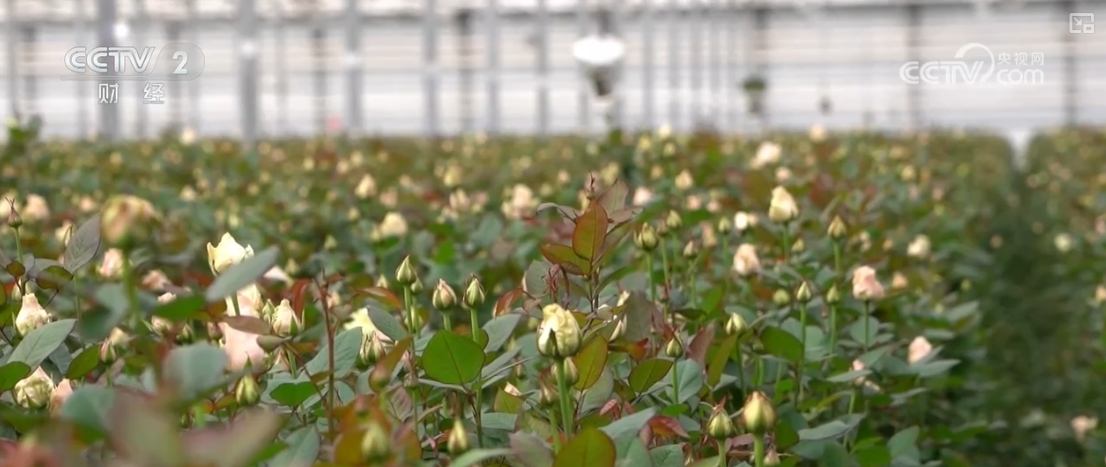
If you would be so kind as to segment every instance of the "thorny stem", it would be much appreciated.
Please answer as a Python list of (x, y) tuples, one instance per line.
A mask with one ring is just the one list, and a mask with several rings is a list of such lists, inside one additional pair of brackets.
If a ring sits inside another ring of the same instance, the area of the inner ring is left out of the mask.
[(754, 435), (754, 453), (755, 467), (764, 467), (765, 449), (763, 435)]
[(564, 433), (567, 437), (571, 437), (573, 430), (574, 421), (570, 404), (570, 398), (571, 396), (565, 375), (566, 361), (563, 359), (556, 363), (556, 378), (558, 386), (558, 393), (561, 409), (561, 415)]
[(324, 283), (322, 286), (317, 286), (322, 297), (322, 305), (326, 330), (328, 367), (330, 371), (328, 376), (327, 403), (327, 412), (331, 415), (327, 416), (328, 430), (331, 436), (336, 435), (333, 412), (335, 405), (336, 394), (335, 387), (335, 351), (334, 347), (335, 339), (335, 328), (328, 298), (329, 296), (329, 289)]
[(417, 322), (410, 289), (407, 285), (403, 287), (404, 301), (404, 305), (406, 312), (406, 316), (408, 331), (412, 336), (417, 336)]
[(797, 407), (801, 407), (804, 393), (803, 378), (803, 371), (805, 364), (806, 348), (806, 331), (808, 310), (807, 309), (807, 304), (804, 302), (800, 304), (800, 331), (801, 353), (796, 372), (796, 382), (798, 389), (796, 404)]
[(134, 282), (134, 274), (129, 253), (124, 250), (122, 261), (122, 271), (124, 286), (128, 307), (129, 318), (133, 329), (137, 332), (138, 328), (137, 324), (141, 322), (140, 312), (138, 309), (138, 300), (137, 289)]
[[(653, 274), (654, 270), (653, 263), (653, 258), (651, 252), (645, 254), (646, 268), (648, 278), (650, 298), (651, 302), (656, 303), (657, 296), (655, 279)], [(1106, 336), (1106, 332), (1104, 332), (1104, 336)]]
[(679, 389), (678, 363), (677, 359), (673, 359), (673, 364), (671, 372), (672, 374), (673, 393), (673, 397), (672, 404), (680, 404)]
[(742, 395), (744, 396), (748, 393), (747, 388), (745, 377), (745, 368), (743, 354), (740, 339), (735, 347), (737, 356), (736, 360), (738, 364), (738, 374), (740, 385)]
[(782, 238), (783, 260), (784, 263), (788, 262), (790, 255), (790, 224), (784, 222), (782, 232)]
[(864, 303), (864, 313), (863, 317), (864, 321), (864, 342), (863, 348), (866, 353), (869, 350), (870, 344), (870, 322), (869, 318), (870, 312), (870, 301), (866, 300)]
[[(481, 412), (482, 408), (482, 379), (478, 378), (475, 383), (473, 388), (474, 400), (473, 404), (474, 420), (476, 425), (478, 446), (483, 448), (483, 432)], [(469, 307), (471, 332), (474, 342), (480, 344), (478, 336), (479, 329), (479, 319), (477, 311), (475, 307)]]
[(667, 252), (668, 248), (667, 241), (660, 241), (660, 248), (662, 256), (662, 275), (664, 288), (666, 292), (669, 290), (670, 286), (669, 269), (668, 256)]

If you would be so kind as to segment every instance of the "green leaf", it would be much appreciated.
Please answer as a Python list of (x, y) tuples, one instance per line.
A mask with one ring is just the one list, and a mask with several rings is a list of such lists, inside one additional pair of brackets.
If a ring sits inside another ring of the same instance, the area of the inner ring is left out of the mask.
[(195, 313), (204, 309), (206, 302), (205, 297), (197, 295), (178, 297), (167, 303), (161, 304), (154, 310), (153, 315), (167, 319), (174, 322), (181, 322), (190, 319)]
[(629, 342), (638, 342), (651, 336), (652, 316), (657, 313), (656, 305), (648, 300), (645, 294), (637, 290), (632, 290), (624, 306), (623, 314), (625, 314), (626, 328), (623, 338)]
[(953, 367), (960, 363), (960, 361), (955, 359), (942, 359), (913, 365), (911, 369), (918, 374), (919, 377), (923, 378), (927, 378), (939, 375), (945, 373)]
[(270, 396), (274, 400), (289, 407), (297, 407), (312, 396), (317, 392), (315, 385), (309, 381), (301, 381), (297, 382), (286, 382), (278, 385), (271, 391)]
[(60, 265), (52, 265), (35, 274), (35, 281), (42, 289), (46, 290), (59, 291), (73, 279), (73, 274)]
[(406, 338), (408, 334), (405, 328), (395, 316), (381, 309), (371, 306), (367, 308), (367, 312), (374, 326), (381, 332), (396, 342)]
[(308, 466), (313, 465), (318, 456), (321, 443), (321, 438), (319, 433), (314, 426), (306, 426), (290, 434), (285, 441), (287, 447), (271, 461), (271, 465), (283, 467), (291, 467)]
[(470, 382), (479, 375), (486, 358), (482, 347), (471, 339), (462, 337), (449, 331), (439, 331), (431, 339), (424, 350), (420, 362), (429, 378), (447, 384), (464, 385)]
[[(675, 401), (677, 404), (681, 404), (698, 395), (702, 387), (704, 382), (701, 368), (696, 361), (689, 360), (682, 360), (676, 366), (679, 388), (679, 400)], [(671, 399), (673, 388), (670, 387), (668, 392)]]
[(8, 362), (22, 362), (32, 369), (38, 368), (44, 360), (62, 344), (74, 327), (76, 322), (72, 319), (65, 319), (45, 325), (31, 331), (16, 348), (9, 357)]
[(801, 341), (793, 335), (777, 327), (767, 327), (762, 333), (760, 337), (766, 351), (773, 355), (783, 358), (790, 362), (799, 362), (803, 357), (803, 349)]
[(111, 418), (109, 423), (113, 444), (121, 451), (127, 453), (128, 460), (139, 465), (155, 465), (169, 467), (186, 466), (191, 459), (185, 457), (185, 450), (178, 433), (179, 428), (178, 419), (168, 411), (159, 410), (151, 399), (145, 399), (135, 393), (119, 392), (110, 411)]
[(100, 229), (100, 216), (97, 214), (85, 222), (73, 233), (66, 246), (63, 258), (63, 263), (68, 270), (76, 272), (92, 261), (101, 246)]
[(600, 408), (609, 401), (614, 389), (614, 378), (609, 368), (604, 368), (600, 375), (600, 377), (592, 387), (583, 392), (583, 396), (580, 401), (579, 412), (584, 415)]
[(552, 243), (543, 243), (538, 247), (544, 257), (552, 263), (559, 265), (568, 273), (576, 275), (586, 275), (590, 273), (590, 264), (583, 258), (579, 257), (571, 247), (564, 245)]
[(607, 425), (600, 429), (613, 439), (620, 439), (625, 436), (631, 435), (636, 436), (650, 419), (652, 419), (656, 413), (656, 408), (649, 408), (642, 411), (626, 416)]
[(892, 458), (887, 448), (882, 446), (874, 446), (864, 449), (858, 450), (853, 454), (861, 467), (884, 467), (891, 464)]
[(604, 432), (594, 428), (586, 428), (565, 444), (555, 457), (553, 467), (579, 467), (583, 466), (594, 467), (614, 467), (616, 459), (616, 448), (612, 440)]
[(179, 397), (183, 400), (193, 400), (213, 388), (226, 382), (223, 376), (227, 362), (227, 356), (223, 350), (205, 343), (198, 343), (187, 346), (176, 348), (170, 351), (164, 362), (164, 374), (166, 379), (177, 388)]
[(111, 330), (118, 325), (126, 314), (129, 306), (126, 294), (122, 284), (112, 283), (102, 285), (95, 290), (94, 297), (95, 301), (103, 307), (83, 315), (78, 324), (78, 328), (81, 335), (86, 341), (98, 341), (106, 339), (110, 334)]
[(108, 412), (114, 404), (116, 391), (112, 388), (103, 386), (82, 386), (75, 389), (72, 395), (67, 398), (60, 411), (60, 418), (80, 426), (102, 432), (107, 428)]
[(209, 429), (191, 431), (184, 434), (184, 440), (190, 460), (194, 465), (206, 465), (214, 467), (246, 467), (277, 437), (283, 424), (283, 418), (274, 412), (262, 409), (236, 414), (234, 424), (228, 428), (216, 427)]
[(852, 427), (838, 420), (834, 420), (812, 428), (803, 429), (798, 431), (800, 440), (807, 441), (825, 440), (838, 437), (846, 433)]
[(516, 460), (524, 467), (551, 467), (553, 463), (553, 456), (552, 451), (548, 445), (538, 437), (530, 433), (520, 431), (509, 435), (511, 450)]
[(20, 381), (30, 375), (33, 370), (26, 364), (22, 362), (14, 361), (6, 364), (0, 367), (0, 393), (10, 390)]
[(855, 370), (831, 376), (826, 381), (837, 383), (850, 383), (854, 381), (858, 378), (867, 376), (871, 374), (871, 370), (866, 369), (862, 370)]
[(512, 453), (511, 449), (502, 448), (498, 449), (473, 449), (457, 457), (450, 463), (450, 467), (469, 467), (477, 465), (481, 462), (492, 458), (506, 456)]
[(609, 224), (609, 219), (606, 211), (602, 204), (597, 202), (591, 202), (583, 214), (575, 220), (575, 227), (573, 232), (572, 245), (573, 251), (580, 257), (590, 262), (596, 260), (601, 252)]
[(211, 303), (231, 296), (250, 285), (256, 283), (268, 271), (275, 265), (279, 255), (279, 250), (275, 247), (270, 247), (250, 257), (245, 259), (220, 274), (205, 292), (205, 299)]
[(681, 467), (684, 465), (683, 452), (680, 445), (665, 445), (656, 448), (650, 451), (652, 462), (654, 467)]
[(912, 426), (897, 433), (890, 438), (887, 443), (888, 448), (892, 457), (897, 457), (901, 455), (907, 455), (916, 450), (915, 445), (920, 433), (919, 426)]
[(608, 353), (607, 340), (597, 335), (589, 340), (573, 358), (573, 362), (577, 369), (579, 376), (574, 386), (578, 390), (585, 390), (591, 387), (599, 380), (607, 361)]
[[(354, 369), (362, 342), (362, 328), (356, 327), (342, 332), (334, 338), (334, 378), (343, 378)], [(330, 365), (329, 350), (327, 345), (323, 345), (319, 352), (306, 364), (305, 369), (311, 375), (319, 374), (331, 370)]]
[[(715, 387), (718, 383), (724, 370), (738, 343), (738, 336), (732, 335), (726, 338), (719, 346), (711, 358), (708, 367), (707, 382), (710, 387)], [(743, 367), (737, 371), (744, 371)]]
[(518, 323), (522, 316), (518, 314), (507, 314), (488, 321), (483, 327), (488, 336), (488, 341), (484, 351), (490, 353), (498, 351), (507, 341), (513, 333)]
[(543, 261), (537, 260), (531, 262), (524, 274), (523, 283), (523, 290), (530, 295), (536, 297), (543, 297), (547, 292), (547, 284), (545, 279), (549, 272), (549, 266)]
[(673, 365), (673, 361), (657, 358), (642, 361), (635, 366), (631, 372), (629, 378), (629, 386), (639, 395), (650, 388), (668, 374)]
[(82, 350), (70, 364), (66, 372), (66, 378), (72, 380), (79, 380), (96, 368), (100, 363), (99, 347), (94, 345)]
[(615, 442), (618, 461), (618, 465), (622, 467), (653, 467), (652, 459), (648, 450), (642, 441), (640, 437), (626, 437)]

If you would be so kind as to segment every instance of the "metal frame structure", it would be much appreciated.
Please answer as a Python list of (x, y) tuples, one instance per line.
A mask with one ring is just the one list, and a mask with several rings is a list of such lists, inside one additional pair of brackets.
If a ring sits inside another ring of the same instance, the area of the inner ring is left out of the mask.
[[(798, 102), (810, 94), (844, 93), (834, 99), (850, 117), (828, 119), (851, 127), (878, 122), (885, 127), (911, 129), (941, 125), (998, 127), (1104, 123), (1106, 110), (1101, 100), (1081, 99), (1081, 93), (1106, 88), (1106, 42), (1099, 37), (1066, 33), (1067, 13), (1084, 11), (1106, 13), (1094, 0), (1032, 0), (983, 2), (958, 0), (853, 1), (699, 0), (392, 0), (393, 4), (352, 0), (4, 0), (4, 64), (0, 80), (6, 88), (5, 111), (14, 117), (43, 113), (46, 133), (85, 137), (94, 131), (103, 138), (146, 138), (167, 127), (188, 127), (201, 134), (232, 134), (248, 145), (269, 136), (340, 131), (351, 134), (412, 133), (432, 137), (468, 132), (549, 134), (598, 131), (589, 87), (561, 49), (591, 29), (595, 8), (609, 8), (629, 48), (619, 114), (623, 126), (648, 129), (664, 125), (687, 131), (702, 123), (725, 132), (798, 127), (818, 114), (812, 98), (806, 110)], [(978, 118), (944, 118), (943, 102), (964, 103), (950, 91), (893, 82), (901, 62), (950, 58), (957, 44), (973, 38), (973, 25), (979, 41), (1013, 48), (1042, 45), (1053, 58), (1044, 65), (1054, 79), (1033, 90), (1033, 102), (1023, 105), (1032, 118), (1012, 123), (998, 91), (976, 95)], [(67, 97), (58, 97), (64, 46), (154, 43), (196, 40), (210, 57), (204, 75), (192, 81), (169, 83), (169, 105), (155, 108), (141, 104), (98, 105), (88, 83), (77, 82)], [(765, 113), (759, 118), (748, 115), (740, 82), (754, 72), (770, 78)], [(867, 30), (853, 33), (837, 22), (852, 16), (890, 18), (897, 24), (862, 23)], [(815, 20), (814, 32), (798, 13), (812, 2), (833, 21)], [(999, 29), (1005, 22), (1037, 31), (1032, 38)], [(834, 70), (847, 65), (870, 73), (861, 80)], [(987, 11), (988, 33), (972, 21), (974, 12)], [(119, 37), (121, 19), (135, 27), (127, 38)], [(869, 37), (868, 43), (843, 44), (852, 36)], [(958, 15), (967, 18), (952, 26), (940, 21)], [(833, 63), (837, 56), (853, 61)]]

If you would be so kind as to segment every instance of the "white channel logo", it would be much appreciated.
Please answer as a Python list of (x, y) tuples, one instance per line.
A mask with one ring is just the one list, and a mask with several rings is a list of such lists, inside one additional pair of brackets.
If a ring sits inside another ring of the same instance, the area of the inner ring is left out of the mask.
[[(915, 61), (906, 62), (900, 69), (900, 77), (905, 83), (913, 85), (924, 84), (967, 84), (971, 85), (984, 83), (994, 75), (998, 84), (1044, 84), (1044, 71), (1040, 69), (1003, 69), (996, 71), (996, 63), (995, 56), (987, 46), (979, 43), (970, 43), (961, 47), (954, 56), (955, 60), (948, 60), (921, 62)], [(972, 49), (981, 49), (988, 56), (983, 59), (971, 61), (963, 59)]]

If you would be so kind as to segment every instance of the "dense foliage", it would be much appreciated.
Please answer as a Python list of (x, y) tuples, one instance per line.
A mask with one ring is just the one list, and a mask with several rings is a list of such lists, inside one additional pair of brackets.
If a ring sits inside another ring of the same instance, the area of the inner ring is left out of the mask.
[(113, 146), (38, 141), (35, 129), (15, 127), (1, 160), (0, 237), (0, 437), (4, 438), (3, 465), (227, 466), (498, 465), (524, 466), (735, 466), (739, 465), (914, 466), (1099, 465), (1106, 453), (1094, 416), (1106, 407), (1096, 391), (1103, 369), (1103, 237), (1106, 233), (1103, 133), (1067, 132), (1037, 137), (1024, 168), (1015, 167), (1005, 141), (985, 134), (778, 134), (751, 141), (706, 135), (612, 134), (602, 141), (509, 139), (268, 141), (247, 155), (232, 141), (166, 140)]

